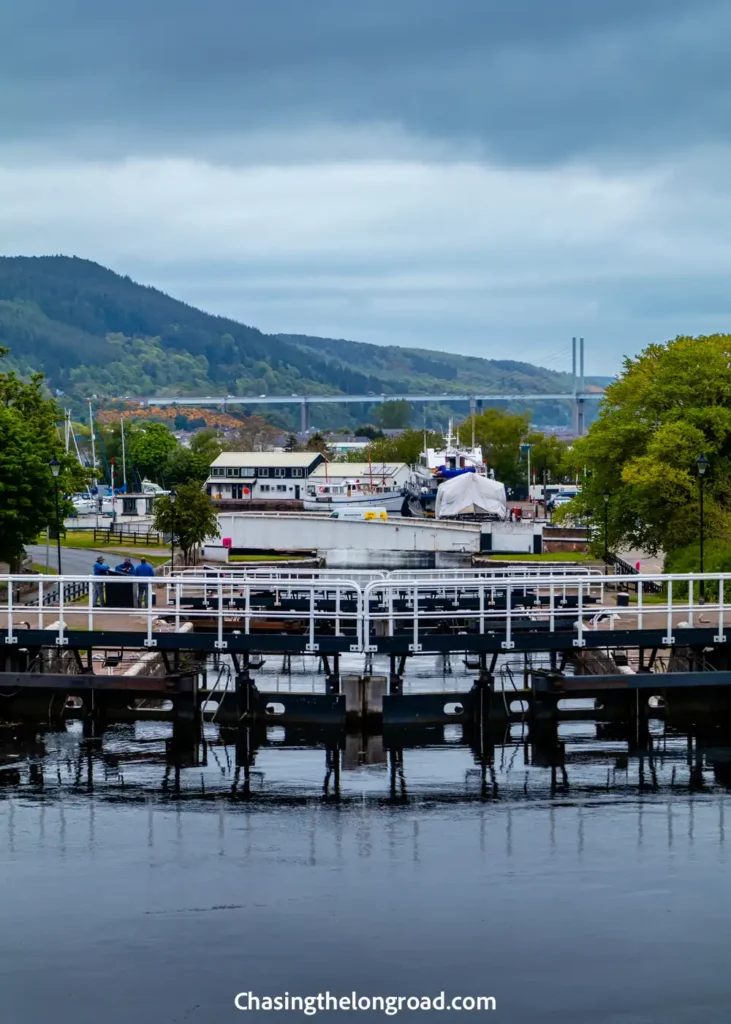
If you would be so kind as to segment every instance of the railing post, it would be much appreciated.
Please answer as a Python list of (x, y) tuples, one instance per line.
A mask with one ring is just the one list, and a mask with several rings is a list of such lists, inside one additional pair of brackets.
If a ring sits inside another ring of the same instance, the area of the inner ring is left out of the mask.
[(8, 645), (16, 643), (17, 639), (13, 632), (13, 582), (10, 578), (7, 585), (8, 591), (7, 618), (7, 635), (5, 641)]
[(515, 645), (512, 639), (512, 589), (510, 584), (506, 584), (506, 639), (501, 642), (501, 649), (510, 650), (514, 649)]
[(581, 588), (579, 588), (577, 614), (577, 638), (574, 639), (573, 646), (580, 648), (584, 648), (586, 643), (583, 635), (584, 631), (583, 612), (583, 592)]
[(217, 639), (214, 645), (217, 650), (222, 650), (227, 648), (227, 642), (223, 640), (223, 589), (220, 577), (217, 584)]
[(309, 642), (306, 646), (306, 650), (310, 652), (318, 651), (319, 647), (315, 640), (315, 592), (314, 585), (310, 584), (309, 619)]
[(718, 630), (717, 635), (713, 637), (715, 643), (726, 643), (726, 637), (724, 631), (724, 578), (720, 575), (719, 580), (718, 619)]
[(413, 586), (413, 606), (412, 610), (413, 616), (413, 629), (412, 644), (408, 646), (410, 651), (415, 652), (421, 651), (421, 646), (419, 642), (419, 636), (418, 613), (419, 609), (418, 592), (418, 583)]
[(483, 635), (485, 631), (485, 621), (484, 617), (485, 609), (485, 587), (484, 583), (481, 579), (478, 584), (479, 590), (479, 629), (480, 635)]
[(664, 644), (670, 645), (674, 644), (675, 640), (673, 633), (672, 612), (673, 614), (672, 603), (672, 597), (673, 583), (672, 579), (668, 579), (667, 606), (667, 623), (666, 634), (662, 639)]

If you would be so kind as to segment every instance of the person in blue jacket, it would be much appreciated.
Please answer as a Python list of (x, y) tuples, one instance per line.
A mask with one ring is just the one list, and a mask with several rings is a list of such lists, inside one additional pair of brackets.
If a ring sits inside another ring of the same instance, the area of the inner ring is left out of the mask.
[(120, 574), (129, 575), (134, 575), (135, 571), (131, 558), (127, 557), (122, 562), (115, 566), (115, 572)]
[(134, 574), (140, 581), (138, 585), (137, 602), (137, 607), (147, 607), (148, 590), (148, 586), (147, 582), (143, 582), (146, 578), (155, 577), (155, 571), (152, 565), (147, 562), (146, 558), (142, 557), (139, 564), (134, 570)]
[[(111, 567), (105, 564), (104, 557), (100, 555), (96, 560), (93, 567), (93, 573), (95, 577), (101, 577), (111, 575), (112, 573)], [(104, 584), (101, 580), (93, 584), (93, 604), (97, 606), (104, 606)]]

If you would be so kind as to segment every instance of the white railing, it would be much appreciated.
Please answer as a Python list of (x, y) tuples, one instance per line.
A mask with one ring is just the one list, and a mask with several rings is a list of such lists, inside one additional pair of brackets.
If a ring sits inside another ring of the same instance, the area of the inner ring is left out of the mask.
[[(160, 579), (152, 577), (40, 576), (35, 580), (27, 575), (0, 575), (0, 588), (6, 591), (0, 599), (0, 631), (5, 629), (4, 645), (20, 645), (26, 630), (46, 631), (57, 647), (69, 647), (69, 633), (74, 630), (139, 634), (144, 647), (158, 647), (157, 634), (168, 631), (180, 632), (183, 622), (199, 623), (215, 633), (215, 650), (227, 650), (226, 634), (260, 632), (265, 625), (269, 632), (285, 632), (293, 627), (306, 638), (305, 650), (317, 652), (319, 635), (351, 639), (350, 649), (362, 650), (362, 588), (352, 581), (333, 578), (325, 581), (269, 579), (235, 581), (191, 577)], [(64, 596), (83, 583), (87, 593), (71, 602)], [(28, 582), (36, 583), (35, 593), (28, 594)], [(288, 599), (296, 599), (301, 606), (293, 610)]]
[[(339, 637), (342, 649), (372, 651), (389, 647), (382, 642), (407, 639), (409, 651), (428, 649), (430, 635), (452, 636), (457, 651), (462, 636), (491, 634), (503, 650), (512, 650), (517, 632), (572, 635), (571, 647), (585, 647), (587, 635), (608, 630), (651, 630), (661, 633), (660, 642), (667, 646), (683, 642), (683, 629), (701, 627), (709, 631), (714, 642), (725, 643), (731, 574), (642, 575), (633, 579), (637, 587), (636, 604), (620, 605), (608, 602), (609, 587), (619, 590), (626, 581), (625, 575), (597, 576), (585, 572), (580, 575), (434, 577), (419, 574), (362, 581), (341, 578), (333, 571), (278, 575), (197, 575), (193, 572), (164, 579), (111, 577), (0, 575), (0, 644), (21, 644), (24, 630), (42, 630), (56, 646), (67, 646), (72, 630), (138, 634), (141, 646), (156, 648), (158, 633), (179, 631), (186, 620), (215, 635), (215, 649), (226, 650), (231, 635), (294, 633), (305, 640), (305, 650), (318, 651), (320, 639)], [(142, 607), (130, 607), (132, 595), (142, 599)], [(662, 587), (662, 595), (647, 592)], [(707, 599), (701, 601), (701, 582)], [(99, 586), (109, 587), (100, 595)]]

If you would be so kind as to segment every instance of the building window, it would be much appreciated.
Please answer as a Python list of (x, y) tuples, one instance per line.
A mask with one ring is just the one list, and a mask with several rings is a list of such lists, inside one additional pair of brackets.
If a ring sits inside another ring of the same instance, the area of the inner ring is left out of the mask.
[(269, 477), (270, 473), (269, 468), (259, 468), (257, 471), (257, 477)]
[(296, 468), (292, 470), (292, 477), (297, 478), (302, 478), (304, 475), (304, 470), (300, 468)]
[(226, 467), (226, 477), (240, 477), (240, 467)]
[(287, 486), (285, 485), (277, 485), (276, 489), (278, 493), (279, 492), (286, 492), (287, 490)]
[(231, 495), (232, 499), (242, 500), (243, 496), (243, 484), (231, 484)]
[(265, 484), (260, 486), (259, 489), (260, 492), (269, 492), (271, 488), (270, 489), (270, 485)]
[(283, 468), (275, 468), (274, 473), (275, 477), (282, 478), (286, 477), (286, 470)]

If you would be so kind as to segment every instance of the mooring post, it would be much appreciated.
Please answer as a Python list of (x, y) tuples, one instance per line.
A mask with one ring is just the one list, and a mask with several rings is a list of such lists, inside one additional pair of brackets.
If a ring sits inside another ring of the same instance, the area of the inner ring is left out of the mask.
[(237, 718), (239, 722), (244, 716), (250, 719), (254, 714), (257, 689), (250, 673), (249, 652), (244, 652), (241, 664), (234, 661), (235, 671), (235, 683)]
[(475, 695), (474, 708), (475, 723), (480, 732), (489, 725), (492, 697), (494, 689), (494, 669), (496, 662), (496, 656), (492, 657), (490, 667), (487, 666), (487, 656), (484, 652), (479, 657), (479, 671), (472, 688)]
[(326, 675), (326, 693), (331, 694), (340, 694), (340, 654), (334, 653), (332, 661), (332, 669), (331, 671), (327, 656), (323, 656), (323, 663), (325, 667)]
[(403, 690), (403, 672), (406, 660), (406, 656), (401, 656), (398, 669), (396, 665), (396, 656), (392, 654), (389, 657), (389, 694), (394, 695), (402, 694)]

